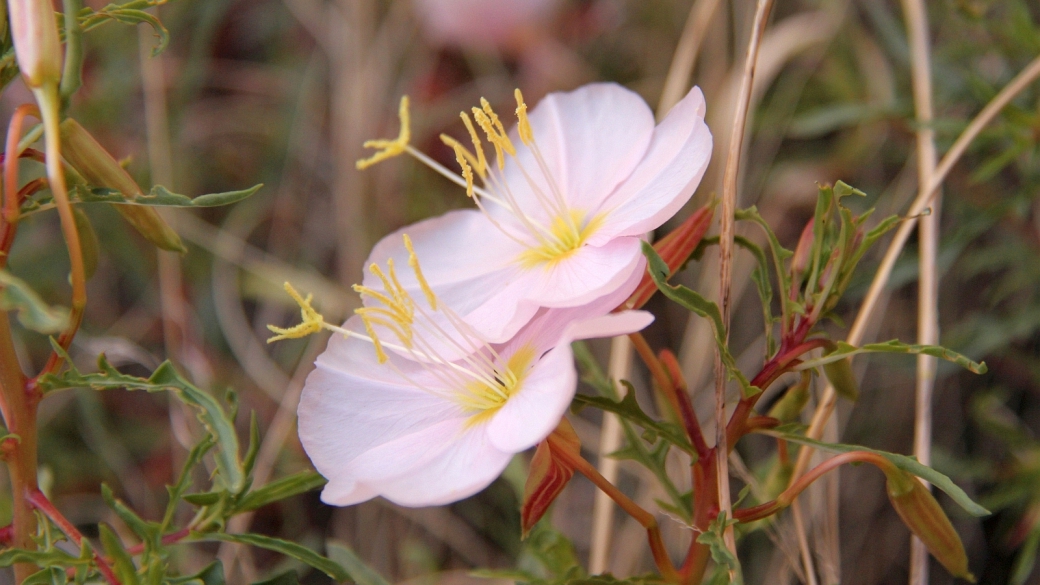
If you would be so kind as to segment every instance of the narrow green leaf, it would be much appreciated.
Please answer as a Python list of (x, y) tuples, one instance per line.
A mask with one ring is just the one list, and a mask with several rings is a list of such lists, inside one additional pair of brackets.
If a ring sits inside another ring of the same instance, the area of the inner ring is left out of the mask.
[(5, 270), (0, 270), (0, 310), (8, 311), (15, 310), (19, 321), (28, 329), (42, 333), (56, 333), (65, 329), (68, 325), (68, 310), (63, 307), (51, 307), (25, 282)]
[(185, 501), (196, 506), (207, 506), (215, 504), (220, 501), (225, 492), (204, 492), (202, 493), (185, 494), (180, 497)]
[(932, 484), (944, 492), (968, 513), (977, 517), (985, 516), (991, 514), (988, 510), (975, 502), (947, 476), (929, 467), (922, 464), (914, 458), (903, 455), (877, 450), (855, 445), (828, 443), (817, 441), (800, 435), (776, 430), (765, 433), (783, 438), (788, 441), (809, 446), (830, 452), (839, 453), (845, 453), (853, 451), (864, 451), (873, 453), (883, 456), (901, 469), (925, 480)]
[(156, 542), (158, 538), (158, 524), (146, 521), (139, 516), (132, 510), (114, 497), (112, 490), (105, 484), (101, 484), (101, 490), (102, 496), (106, 503), (133, 532), (144, 541)]
[(78, 206), (72, 206), (74, 222), (76, 226), (81, 247), (85, 276), (88, 279), (92, 277), (96, 271), (99, 259), (99, 242), (95, 231), (89, 219), (83, 211)]
[(160, 532), (168, 530), (173, 520), (177, 505), (190, 485), (191, 479), (191, 473), (204, 455), (215, 445), (212, 435), (208, 435), (192, 448), (182, 467), (180, 474), (175, 484), (167, 487), (169, 498), (161, 525)]
[(65, 585), (67, 582), (67, 575), (64, 569), (57, 567), (52, 567), (32, 574), (27, 577), (22, 581), (22, 585)]
[(217, 560), (209, 564), (199, 572), (190, 576), (174, 578), (168, 580), (169, 585), (225, 585), (226, 583), (223, 567), (221, 561)]
[(239, 443), (233, 424), (219, 403), (214, 397), (198, 388), (182, 377), (168, 361), (160, 365), (148, 379), (123, 374), (110, 365), (103, 354), (98, 357), (98, 373), (84, 374), (74, 367), (60, 375), (49, 375), (40, 380), (40, 387), (47, 391), (79, 387), (87, 387), (99, 390), (124, 388), (128, 390), (144, 390), (148, 392), (171, 391), (184, 403), (196, 409), (198, 419), (220, 447), (215, 456), (220, 478), (232, 492), (239, 493), (245, 484), (245, 477), (239, 458)]
[(90, 564), (90, 559), (81, 559), (71, 555), (59, 549), (52, 548), (47, 550), (31, 551), (20, 549), (7, 549), (0, 552), (0, 567), (8, 567), (16, 563), (30, 563), (44, 568), (53, 567), (66, 567)]
[(312, 550), (292, 542), (272, 537), (249, 533), (243, 534), (207, 533), (196, 535), (196, 540), (232, 542), (254, 546), (277, 552), (293, 558), (321, 571), (338, 582), (352, 580), (351, 575), (341, 566), (337, 563), (320, 555)]
[(140, 581), (138, 577), (137, 570), (130, 555), (128, 554), (118, 536), (104, 523), (98, 523), (99, 534), (102, 546), (107, 556), (113, 563), (113, 569), (122, 585), (139, 585)]
[(147, 195), (139, 195), (127, 194), (115, 189), (104, 187), (95, 187), (77, 186), (72, 191), (80, 202), (100, 202), (133, 205), (173, 207), (211, 207), (227, 205), (241, 201), (254, 194), (262, 188), (264, 184), (258, 184), (248, 189), (228, 192), (201, 195), (194, 198), (181, 194), (171, 192), (166, 187), (159, 185), (154, 186)]
[(333, 560), (345, 568), (355, 581), (356, 585), (389, 585), (388, 581), (361, 559), (350, 547), (343, 543), (329, 540), (325, 543), (329, 558)]
[(665, 296), (702, 317), (707, 318), (712, 327), (716, 343), (730, 380), (738, 380), (744, 396), (753, 396), (761, 392), (759, 388), (752, 386), (736, 365), (736, 361), (728, 349), (726, 329), (723, 323), (721, 313), (717, 305), (685, 286), (672, 286), (666, 281), (670, 275), (666, 264), (648, 243), (642, 242), (643, 252), (649, 262), (649, 272), (656, 285)]
[(270, 578), (255, 582), (251, 585), (299, 585), (299, 576), (295, 570), (291, 569), (278, 574)]
[(849, 356), (866, 353), (882, 353), (921, 354), (933, 356), (959, 365), (976, 374), (984, 374), (989, 370), (984, 362), (976, 362), (963, 355), (940, 346), (912, 344), (907, 344), (894, 339), (883, 343), (867, 344), (857, 348), (845, 342), (837, 341), (835, 351), (819, 358), (804, 361), (794, 369), (799, 370), (804, 370), (821, 366), (843, 359)]
[(696, 456), (696, 452), (685, 436), (682, 430), (676, 425), (670, 423), (657, 421), (642, 411), (637, 402), (633, 391), (629, 390), (619, 403), (606, 397), (582, 395), (578, 394), (573, 399), (572, 404), (578, 407), (591, 406), (617, 415), (637, 425), (646, 430), (651, 431), (682, 450), (691, 455)]
[(248, 493), (239, 500), (235, 508), (237, 512), (242, 512), (256, 509), (268, 504), (288, 498), (298, 494), (316, 489), (325, 485), (326, 481), (321, 475), (314, 471), (303, 471), (277, 480)]

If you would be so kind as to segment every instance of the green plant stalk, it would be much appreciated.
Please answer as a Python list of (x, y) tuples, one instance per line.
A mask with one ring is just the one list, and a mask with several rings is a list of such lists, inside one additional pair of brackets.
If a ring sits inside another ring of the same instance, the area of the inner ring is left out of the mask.
[[(2, 444), (3, 457), (8, 467), (11, 485), (13, 515), (11, 547), (31, 550), (35, 548), (33, 537), (37, 529), (37, 520), (32, 506), (26, 496), (31, 492), (38, 491), (37, 478), (36, 412), (37, 402), (26, 390), (26, 379), (20, 367), (15, 353), (8, 313), (0, 310), (0, 394), (3, 398), (3, 413), (9, 432), (18, 436), (19, 440), (9, 439)], [(16, 583), (20, 583), (29, 575), (38, 570), (31, 564), (19, 563), (14, 566)]]
[(82, 34), (83, 30), (77, 15), (82, 10), (83, 4), (82, 0), (63, 0), (65, 49), (63, 70), (59, 89), (62, 103), (61, 107), (63, 111), (67, 110), (71, 97), (82, 85), (82, 68), (84, 55), (83, 51)]

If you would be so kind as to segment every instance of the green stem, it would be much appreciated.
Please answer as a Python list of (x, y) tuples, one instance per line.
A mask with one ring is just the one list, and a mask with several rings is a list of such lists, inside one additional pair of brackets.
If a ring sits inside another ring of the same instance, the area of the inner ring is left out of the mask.
[(64, 66), (60, 85), (61, 107), (63, 112), (67, 110), (71, 97), (82, 85), (83, 46), (82, 39), (82, 28), (77, 15), (82, 8), (83, 0), (63, 0), (64, 16), (65, 47)]

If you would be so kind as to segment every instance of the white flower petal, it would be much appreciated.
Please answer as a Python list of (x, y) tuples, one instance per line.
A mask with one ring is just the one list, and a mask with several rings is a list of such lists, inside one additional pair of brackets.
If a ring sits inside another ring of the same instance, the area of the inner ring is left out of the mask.
[[(636, 168), (647, 149), (654, 131), (654, 119), (650, 109), (639, 95), (619, 85), (611, 83), (594, 83), (567, 93), (552, 93), (541, 100), (531, 111), (529, 117), (536, 143), (556, 184), (571, 209), (598, 210), (606, 198)], [(510, 136), (517, 147), (519, 164), (510, 158), (506, 163), (505, 174), (507, 184), (523, 210), (544, 222), (548, 219), (522, 171), (521, 166), (544, 194), (551, 197), (552, 192), (531, 150), (522, 144), (515, 130)], [(497, 218), (505, 215), (500, 208), (494, 211)]]
[(493, 445), (502, 451), (517, 452), (530, 448), (549, 435), (559, 422), (573, 398), (577, 385), (577, 376), (569, 343), (562, 343), (541, 357), (527, 374), (519, 389), (494, 416), (488, 424), (487, 433)]
[(712, 137), (704, 120), (705, 104), (700, 88), (694, 87), (683, 100), (678, 103), (654, 131), (653, 138), (644, 158), (628, 179), (616, 189), (602, 209), (609, 212), (604, 224), (589, 240), (590, 245), (612, 237), (639, 235), (657, 228), (676, 213), (691, 198), (707, 167), (712, 151)]
[(608, 294), (617, 292), (620, 287), (629, 282), (633, 272), (641, 272), (645, 262), (638, 237), (623, 237), (613, 239), (601, 246), (582, 246), (563, 259), (525, 271), (517, 277), (524, 280), (529, 289), (528, 298), (544, 307), (571, 307), (589, 303)]
[(635, 310), (616, 312), (595, 318), (573, 323), (568, 329), (564, 337), (567, 341), (596, 338), (612, 337), (636, 332), (642, 330), (654, 321), (654, 316), (647, 311)]

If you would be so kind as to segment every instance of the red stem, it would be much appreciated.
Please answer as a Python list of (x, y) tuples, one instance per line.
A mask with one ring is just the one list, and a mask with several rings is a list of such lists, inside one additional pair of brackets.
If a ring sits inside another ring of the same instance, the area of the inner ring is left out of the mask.
[[(78, 546), (82, 548), (83, 536), (78, 530), (46, 497), (40, 490), (27, 490), (25, 498), (33, 507), (42, 513), (53, 522)], [(110, 565), (95, 550), (94, 558), (100, 573), (104, 576), (110, 585), (121, 585)]]
[[(161, 543), (165, 545), (176, 543), (191, 535), (191, 528), (186, 528), (175, 532), (164, 535), (161, 539)], [(145, 548), (144, 543), (140, 543), (125, 549), (132, 557), (143, 553)]]
[(661, 362), (675, 386), (674, 392), (685, 429), (700, 459), (709, 456), (710, 450), (706, 443), (698, 418), (690, 400), (688, 388), (675, 355), (669, 350), (663, 349), (659, 357)]

